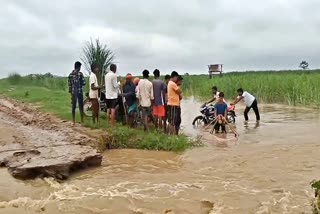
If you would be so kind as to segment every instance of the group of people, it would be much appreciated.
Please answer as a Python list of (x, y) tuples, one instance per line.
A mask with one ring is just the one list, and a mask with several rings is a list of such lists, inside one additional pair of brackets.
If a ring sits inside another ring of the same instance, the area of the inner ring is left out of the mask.
[[(127, 74), (125, 83), (123, 87), (122, 95), (125, 99), (125, 104), (126, 104), (130, 127), (132, 127), (139, 111), (141, 110), (144, 127), (145, 131), (149, 130), (149, 124), (152, 120), (157, 129), (163, 129), (165, 133), (178, 134), (181, 122), (180, 100), (182, 99), (182, 93), (180, 88), (183, 79), (177, 72), (173, 71), (170, 75), (166, 75), (164, 82), (160, 78), (160, 71), (156, 68), (153, 73), (154, 77), (154, 80), (150, 81), (150, 73), (147, 69), (142, 72), (142, 79), (136, 78), (134, 80), (132, 74)], [(104, 84), (108, 84), (107, 80)]]
[[(150, 82), (150, 73), (147, 69), (142, 72), (142, 79), (137, 78), (133, 78), (132, 74), (128, 73), (125, 78), (125, 82), (122, 84), (118, 81), (117, 74), (117, 66), (111, 63), (109, 71), (105, 76), (105, 86), (106, 116), (108, 124), (114, 127), (116, 120), (116, 107), (122, 105), (128, 123), (131, 127), (135, 127), (135, 122), (141, 111), (145, 131), (149, 130), (149, 124), (152, 121), (157, 129), (163, 129), (164, 133), (174, 134), (178, 134), (180, 129), (181, 119), (181, 111), (180, 102), (182, 98), (182, 93), (181, 86), (183, 79), (175, 70), (170, 75), (166, 75), (164, 82), (160, 78), (160, 71), (156, 68), (153, 73), (155, 79)], [(74, 69), (68, 77), (69, 89), (72, 101), (72, 113), (73, 123), (75, 123), (75, 110), (78, 103), (82, 123), (84, 118), (83, 99), (83, 87), (86, 85), (84, 76), (81, 72), (81, 62), (75, 62)], [(94, 123), (100, 123), (99, 114), (100, 109), (99, 102), (99, 90), (103, 88), (98, 84), (97, 75), (99, 68), (96, 64), (92, 64), (89, 79), (89, 96), (92, 106), (92, 115)]]
[[(226, 132), (225, 126), (227, 122), (228, 124), (227, 118), (228, 106), (226, 101), (225, 100), (224, 92), (219, 92), (217, 86), (213, 86), (212, 88), (213, 98), (209, 100), (206, 104), (213, 103), (211, 102), (217, 101), (214, 106), (215, 112), (214, 114), (216, 122), (215, 129), (216, 133), (217, 131), (218, 133), (221, 126), (222, 132)], [(231, 106), (235, 105), (241, 101), (244, 101), (244, 103), (246, 107), (244, 113), (245, 123), (247, 123), (249, 119), (248, 114), (251, 109), (251, 107), (254, 111), (256, 118), (256, 122), (259, 123), (260, 119), (260, 114), (259, 112), (257, 99), (251, 94), (249, 92), (245, 91), (241, 88), (240, 87), (237, 91), (238, 95), (236, 99), (233, 103), (230, 104)]]
[[(116, 120), (116, 107), (121, 105), (128, 123), (131, 127), (135, 127), (135, 122), (141, 111), (145, 131), (149, 130), (149, 123), (152, 121), (157, 129), (163, 129), (164, 133), (174, 134), (178, 134), (180, 129), (181, 119), (181, 108), (180, 104), (182, 97), (182, 92), (181, 87), (183, 79), (175, 70), (169, 75), (165, 75), (164, 82), (160, 78), (160, 71), (156, 68), (153, 73), (154, 79), (150, 82), (150, 73), (147, 69), (142, 72), (143, 79), (135, 78), (129, 73), (126, 75), (125, 82), (121, 85), (117, 77), (117, 66), (111, 63), (110, 70), (105, 76), (105, 86), (106, 114), (107, 122), (114, 127)], [(75, 110), (78, 103), (82, 123), (84, 119), (83, 98), (83, 88), (86, 84), (84, 76), (81, 72), (81, 62), (75, 62), (74, 69), (68, 77), (69, 91), (71, 95), (72, 105), (72, 113), (73, 123), (75, 123)], [(99, 90), (103, 88), (99, 86), (96, 74), (99, 72), (99, 67), (95, 64), (91, 64), (91, 73), (89, 79), (89, 97), (92, 104), (93, 122), (100, 124), (99, 115), (100, 108), (99, 103)], [(223, 92), (219, 92), (217, 86), (212, 87), (213, 97), (206, 104), (216, 101), (215, 106), (215, 118), (218, 122), (215, 128), (218, 132), (221, 126), (224, 133), (227, 121), (227, 113), (228, 107)], [(235, 105), (243, 100), (246, 106), (244, 113), (244, 117), (246, 122), (248, 121), (248, 113), (251, 108), (254, 110), (257, 122), (260, 122), (260, 117), (257, 99), (247, 91), (241, 88), (237, 89), (238, 97), (231, 105)]]

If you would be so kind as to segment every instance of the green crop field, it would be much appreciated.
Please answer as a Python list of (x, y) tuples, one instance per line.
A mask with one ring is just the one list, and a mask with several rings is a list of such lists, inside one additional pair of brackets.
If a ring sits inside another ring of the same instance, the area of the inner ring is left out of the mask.
[(264, 72), (240, 72), (226, 73), (222, 77), (216, 76), (209, 80), (208, 75), (184, 75), (183, 90), (185, 96), (194, 96), (202, 100), (206, 100), (211, 97), (211, 89), (213, 85), (217, 86), (219, 90), (224, 92), (227, 100), (231, 101), (236, 98), (237, 95), (236, 90), (241, 87), (256, 96), (259, 102), (270, 103), (276, 103), (292, 105), (300, 105), (314, 107), (318, 107), (320, 103), (320, 70), (314, 70), (310, 71), (282, 71), (274, 72), (276, 71)]

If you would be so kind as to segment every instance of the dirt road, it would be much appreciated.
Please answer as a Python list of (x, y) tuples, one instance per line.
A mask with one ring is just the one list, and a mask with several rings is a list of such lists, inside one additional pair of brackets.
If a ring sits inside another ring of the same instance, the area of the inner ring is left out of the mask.
[(102, 139), (96, 139), (92, 137), (92, 133), (85, 128), (79, 127), (72, 128), (70, 122), (60, 120), (48, 114), (44, 114), (29, 105), (2, 98), (0, 100), (0, 162), (1, 166), (5, 166), (14, 177), (23, 179), (32, 178), (40, 176), (49, 176), (61, 179), (67, 178), (70, 172), (90, 166), (100, 166), (102, 158), (100, 153), (96, 148), (100, 141), (106, 141), (102, 136), (108, 136), (101, 134)]

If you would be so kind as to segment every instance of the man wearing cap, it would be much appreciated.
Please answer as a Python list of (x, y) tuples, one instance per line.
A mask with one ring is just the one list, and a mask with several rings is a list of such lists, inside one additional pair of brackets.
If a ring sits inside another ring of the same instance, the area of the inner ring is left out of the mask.
[(149, 81), (149, 72), (148, 70), (144, 70), (142, 74), (143, 74), (143, 79), (139, 81), (138, 87), (138, 91), (137, 96), (139, 100), (141, 108), (142, 108), (142, 113), (144, 121), (144, 129), (145, 131), (149, 130), (148, 122), (148, 118), (151, 114), (151, 108), (153, 99), (154, 101), (153, 87), (152, 82)]
[(136, 87), (133, 81), (133, 77), (130, 73), (126, 75), (126, 79), (125, 83), (123, 87), (123, 96), (125, 97), (126, 103), (128, 110), (129, 121), (128, 121), (130, 126), (132, 127), (133, 126), (133, 122), (135, 118), (137, 110), (136, 93)]

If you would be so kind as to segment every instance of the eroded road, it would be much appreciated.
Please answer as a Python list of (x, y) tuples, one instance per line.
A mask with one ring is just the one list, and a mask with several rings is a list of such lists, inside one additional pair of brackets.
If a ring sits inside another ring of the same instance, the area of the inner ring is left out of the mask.
[(72, 128), (69, 122), (59, 120), (49, 115), (40, 112), (28, 105), (5, 99), (0, 99), (0, 165), (7, 167), (9, 171), (14, 177), (24, 179), (46, 176), (54, 177), (60, 179), (66, 179), (72, 171), (92, 166), (100, 166), (102, 159), (100, 152), (90, 146), (95, 144), (97, 140), (85, 134), (84, 129), (79, 127), (84, 132), (77, 131), (76, 128)]

